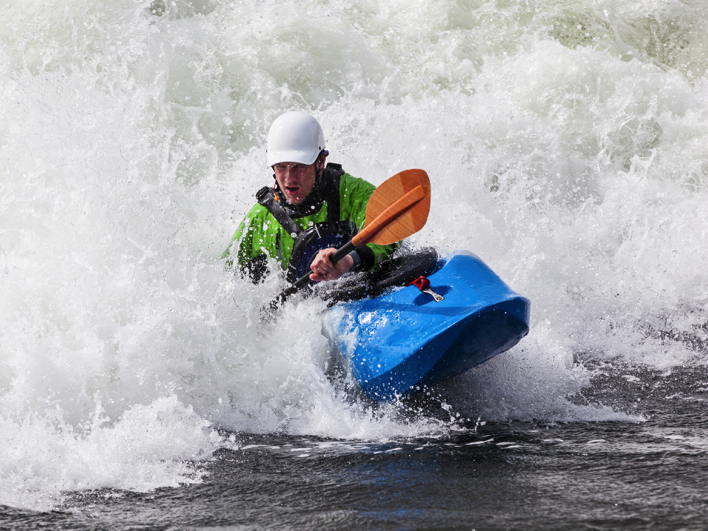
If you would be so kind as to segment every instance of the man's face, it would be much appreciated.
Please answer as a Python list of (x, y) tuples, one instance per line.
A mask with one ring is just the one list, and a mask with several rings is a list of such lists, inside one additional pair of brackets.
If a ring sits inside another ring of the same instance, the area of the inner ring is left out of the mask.
[(302, 203), (309, 195), (314, 187), (316, 179), (316, 171), (315, 164), (309, 165), (287, 162), (282, 162), (273, 166), (277, 182), (289, 203), (295, 205)]

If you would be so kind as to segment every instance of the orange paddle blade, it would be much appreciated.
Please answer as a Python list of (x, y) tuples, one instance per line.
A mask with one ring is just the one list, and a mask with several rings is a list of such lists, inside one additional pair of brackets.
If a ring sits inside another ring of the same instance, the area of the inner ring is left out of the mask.
[(420, 230), (426, 223), (430, 208), (430, 184), (428, 176), (424, 170), (416, 169), (410, 169), (396, 174), (377, 187), (368, 201), (364, 229), (353, 238), (352, 242), (355, 246), (370, 243), (386, 245), (402, 240)]

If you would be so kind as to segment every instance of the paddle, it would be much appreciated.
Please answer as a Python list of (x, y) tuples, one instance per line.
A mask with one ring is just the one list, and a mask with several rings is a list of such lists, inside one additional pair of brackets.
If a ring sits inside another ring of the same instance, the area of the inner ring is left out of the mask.
[[(371, 243), (382, 245), (388, 245), (404, 239), (420, 230), (426, 223), (430, 207), (430, 183), (426, 172), (419, 169), (410, 169), (399, 173), (391, 177), (374, 190), (367, 204), (364, 228), (346, 244), (330, 256), (330, 260), (334, 264), (359, 246)], [(310, 283), (311, 269), (270, 303), (271, 310), (275, 309), (294, 293)]]

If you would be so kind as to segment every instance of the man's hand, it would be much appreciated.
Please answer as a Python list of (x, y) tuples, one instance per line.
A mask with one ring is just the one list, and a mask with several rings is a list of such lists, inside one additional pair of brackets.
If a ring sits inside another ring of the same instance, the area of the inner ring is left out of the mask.
[(317, 281), (334, 280), (339, 278), (345, 273), (351, 269), (354, 263), (353, 258), (349, 255), (345, 256), (333, 265), (329, 257), (337, 250), (334, 248), (327, 248), (320, 250), (312, 262), (310, 268), (313, 272), (310, 276), (311, 280)]

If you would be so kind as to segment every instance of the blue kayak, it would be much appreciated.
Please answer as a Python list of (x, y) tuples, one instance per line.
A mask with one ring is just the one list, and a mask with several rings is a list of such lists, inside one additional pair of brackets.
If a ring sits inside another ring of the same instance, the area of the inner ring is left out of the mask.
[[(434, 271), (417, 283), (431, 291), (425, 292), (413, 285), (396, 289), (375, 297), (341, 302), (331, 309), (328, 316), (327, 335), (349, 366), (352, 374), (366, 395), (378, 402), (419, 391), (423, 386), (436, 384), (466, 371), (509, 349), (518, 343), (529, 332), (529, 301), (513, 291), (478, 257), (468, 252), (456, 252), (437, 265)], [(431, 292), (442, 298), (438, 303)]]

